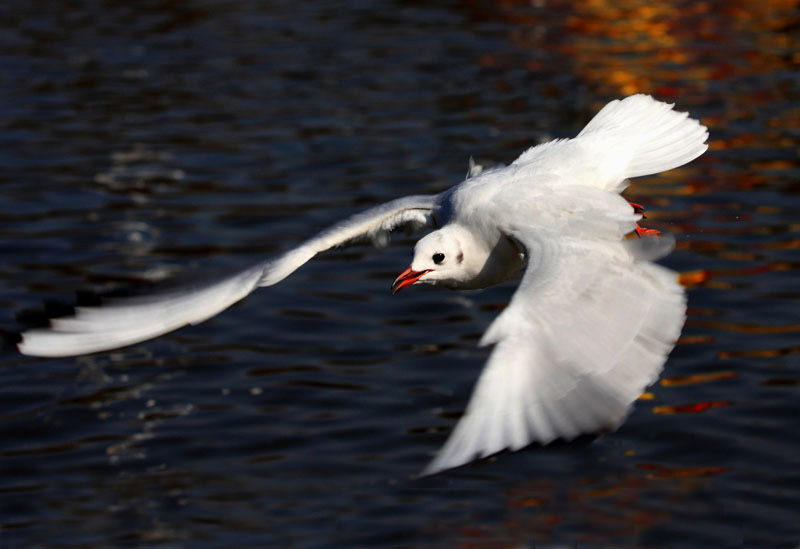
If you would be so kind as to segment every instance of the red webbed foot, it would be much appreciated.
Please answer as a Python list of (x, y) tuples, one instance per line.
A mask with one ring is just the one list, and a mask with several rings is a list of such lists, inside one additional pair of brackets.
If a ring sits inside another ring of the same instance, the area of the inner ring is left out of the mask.
[(661, 231), (654, 229), (650, 229), (641, 227), (637, 223), (635, 230), (638, 237), (649, 236), (659, 236)]

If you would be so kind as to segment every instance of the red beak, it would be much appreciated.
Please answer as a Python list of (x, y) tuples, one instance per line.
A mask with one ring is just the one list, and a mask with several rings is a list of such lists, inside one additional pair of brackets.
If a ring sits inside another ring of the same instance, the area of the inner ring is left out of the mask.
[(402, 289), (415, 283), (425, 274), (432, 270), (414, 271), (409, 267), (400, 274), (395, 280), (392, 285), (392, 293), (395, 294)]

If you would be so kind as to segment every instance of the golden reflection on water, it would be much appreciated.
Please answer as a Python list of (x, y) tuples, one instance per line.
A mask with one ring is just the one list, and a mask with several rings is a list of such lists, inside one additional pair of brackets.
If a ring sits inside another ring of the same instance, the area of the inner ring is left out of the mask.
[(738, 376), (737, 372), (729, 371), (718, 371), (720, 372), (700, 373), (687, 376), (665, 377), (660, 382), (662, 386), (676, 386), (689, 385), (698, 383), (702, 383), (724, 379), (730, 379)]
[[(665, 482), (676, 484), (670, 491), (685, 494), (706, 490), (710, 480), (729, 471), (726, 467), (707, 465), (672, 467), (646, 462), (629, 469), (618, 476), (601, 479), (594, 478), (587, 471), (581, 481), (568, 486), (583, 486), (578, 490), (571, 489), (553, 479), (538, 477), (522, 481), (507, 494), (507, 518), (492, 530), (481, 526), (480, 520), (462, 527), (459, 534), (465, 538), (460, 547), (512, 547), (508, 540), (523, 537), (535, 539), (539, 544), (561, 539), (564, 534), (562, 524), (578, 527), (576, 533), (582, 531), (602, 533), (602, 538), (585, 534), (581, 541), (592, 546), (600, 539), (613, 539), (618, 536), (627, 537), (635, 530), (668, 522), (671, 518), (671, 501), (665, 501), (663, 507), (651, 504), (643, 504), (643, 495), (657, 493), (662, 490)], [(632, 457), (634, 453), (624, 452), (625, 456)], [(573, 517), (581, 517), (577, 523)]]
[[(534, 52), (543, 48), (553, 49), (574, 63), (572, 69), (585, 81), (599, 88), (597, 95), (617, 96), (638, 93), (653, 93), (662, 97), (675, 97), (709, 88), (713, 83), (786, 68), (800, 60), (800, 54), (792, 49), (796, 41), (791, 29), (795, 23), (797, 2), (793, 0), (757, 2), (748, 0), (685, 3), (674, 0), (655, 3), (641, 0), (578, 0), (546, 2), (547, 9), (558, 15), (544, 22), (541, 18), (521, 8), (529, 2), (502, 2), (500, 17), (519, 26), (511, 35), (515, 43)], [(528, 64), (531, 70), (547, 69), (535, 55)], [(717, 54), (723, 48), (726, 55)]]
[(738, 350), (739, 351), (719, 351), (717, 354), (718, 358), (722, 359), (739, 358), (773, 358), (787, 355), (800, 353), (800, 346), (791, 346), (786, 348), (774, 349)]
[(702, 327), (748, 334), (787, 334), (800, 332), (800, 324), (778, 325), (764, 325), (752, 323), (744, 323), (704, 320), (697, 319), (691, 321), (692, 325), (696, 327)]

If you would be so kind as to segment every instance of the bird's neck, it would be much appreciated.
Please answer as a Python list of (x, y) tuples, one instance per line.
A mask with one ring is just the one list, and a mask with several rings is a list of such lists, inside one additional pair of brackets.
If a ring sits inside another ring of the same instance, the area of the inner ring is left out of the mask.
[(464, 254), (464, 274), (463, 278), (451, 284), (454, 289), (482, 289), (500, 283), (512, 277), (524, 267), (525, 262), (517, 246), (509, 239), (499, 231), (491, 232), (487, 231), (479, 233), (479, 237), (474, 233), (465, 230), (460, 241), (470, 243)]
[(477, 271), (475, 278), (471, 282), (471, 288), (485, 288), (507, 280), (517, 274), (525, 265), (525, 260), (519, 249), (513, 242), (500, 233), (497, 239), (491, 247), (489, 247), (483, 259), (483, 263)]

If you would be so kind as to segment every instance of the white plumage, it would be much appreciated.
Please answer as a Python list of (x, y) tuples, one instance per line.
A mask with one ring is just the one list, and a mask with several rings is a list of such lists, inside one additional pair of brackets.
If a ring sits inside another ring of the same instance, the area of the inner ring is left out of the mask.
[(436, 473), (500, 451), (611, 429), (620, 424), (636, 397), (656, 379), (681, 330), (685, 316), (685, 295), (674, 273), (650, 262), (669, 252), (674, 240), (660, 237), (625, 240), (642, 216), (620, 195), (629, 178), (676, 168), (703, 154), (708, 131), (695, 120), (648, 96), (637, 95), (607, 104), (574, 139), (559, 140), (530, 148), (509, 166), (484, 171), (471, 163), (467, 180), (439, 195), (403, 197), (349, 218), (282, 255), (215, 282), (147, 297), (110, 301), (101, 307), (77, 308), (74, 317), (53, 319), (49, 328), (25, 331), (17, 348), (24, 354), (43, 356), (70, 356), (111, 349), (138, 342), (213, 316), (261, 286), (275, 285), (318, 253), (362, 239), (384, 241), (388, 233), (401, 227), (417, 230), (430, 225), (441, 227), (418, 241), (411, 265), (395, 282), (395, 291), (419, 282), (457, 289), (482, 288), (506, 280), (524, 267), (524, 276), (508, 307), (492, 323), (480, 343), (494, 346), (462, 419), (425, 473)]

